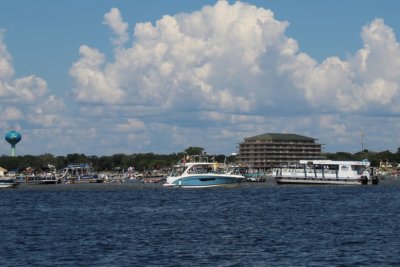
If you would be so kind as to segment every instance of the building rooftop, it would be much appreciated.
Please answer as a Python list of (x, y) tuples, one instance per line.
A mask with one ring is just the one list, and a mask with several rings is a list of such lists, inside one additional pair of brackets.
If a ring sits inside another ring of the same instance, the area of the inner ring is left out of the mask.
[(258, 135), (251, 137), (245, 138), (246, 141), (253, 140), (260, 140), (279, 141), (313, 141), (318, 140), (313, 138), (312, 138), (296, 134), (273, 133), (272, 133), (267, 133), (259, 135)]

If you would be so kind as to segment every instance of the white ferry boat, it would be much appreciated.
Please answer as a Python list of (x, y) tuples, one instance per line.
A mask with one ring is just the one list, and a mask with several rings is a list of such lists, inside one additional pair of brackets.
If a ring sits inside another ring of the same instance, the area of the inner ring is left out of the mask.
[(300, 160), (298, 163), (282, 166), (273, 170), (273, 176), (278, 184), (319, 184), (342, 185), (378, 184), (379, 180), (377, 176), (372, 176), (370, 173), (370, 162), (366, 160), (360, 161), (343, 161), (321, 160)]
[(224, 186), (229, 186), (236, 185), (240, 183), (245, 180), (245, 177), (241, 175), (231, 174), (226, 173), (221, 169), (219, 167), (217, 162), (208, 162), (208, 159), (205, 157), (197, 157), (193, 156), (188, 159), (189, 163), (184, 160), (177, 165), (174, 166), (170, 174), (166, 178), (166, 183), (162, 186), (171, 187), (196, 188), (202, 188)]

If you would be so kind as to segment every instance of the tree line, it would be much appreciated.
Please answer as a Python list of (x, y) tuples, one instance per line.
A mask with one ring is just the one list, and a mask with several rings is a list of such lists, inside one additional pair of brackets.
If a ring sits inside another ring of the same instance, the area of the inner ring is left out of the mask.
[[(30, 155), (25, 155), (13, 157), (4, 155), (0, 157), (0, 166), (8, 170), (23, 170), (29, 167), (39, 169), (48, 166), (48, 164), (54, 165), (58, 169), (66, 168), (69, 164), (86, 163), (91, 164), (93, 170), (98, 171), (106, 171), (125, 170), (130, 167), (134, 167), (138, 171), (152, 170), (157, 169), (168, 168), (175, 164), (186, 155), (199, 155), (205, 153), (203, 148), (199, 147), (190, 147), (181, 152), (166, 155), (150, 153), (130, 154), (132, 155), (120, 154), (115, 154), (111, 156), (88, 156), (84, 154), (75, 153), (64, 156), (55, 156), (48, 153), (36, 156)], [(371, 162), (371, 166), (379, 166), (380, 161), (387, 161), (393, 163), (400, 163), (400, 151), (393, 153), (389, 151), (375, 152), (365, 150), (354, 154), (345, 152), (327, 153), (323, 153), (325, 158), (333, 160), (362, 160), (367, 159)], [(221, 154), (219, 155), (207, 155), (213, 157), (218, 162), (235, 163), (235, 156), (226, 156)]]
[(372, 167), (379, 167), (379, 165), (381, 161), (393, 163), (400, 163), (400, 147), (395, 153), (391, 152), (388, 150), (379, 152), (375, 152), (366, 150), (358, 152), (353, 154), (345, 152), (328, 153), (324, 153), (324, 154), (327, 159), (336, 160), (362, 160), (366, 159), (370, 161)]
[[(21, 171), (29, 167), (36, 169), (46, 168), (49, 164), (53, 165), (58, 169), (62, 169), (66, 167), (70, 164), (89, 163), (94, 171), (116, 171), (125, 170), (131, 167), (138, 171), (153, 170), (165, 168), (168, 168), (177, 163), (186, 155), (198, 155), (206, 153), (202, 147), (190, 147), (181, 152), (165, 155), (150, 153), (130, 154), (132, 155), (120, 154), (115, 154), (111, 156), (88, 156), (84, 154), (75, 153), (64, 156), (55, 156), (48, 153), (36, 156), (29, 155), (15, 156), (17, 157), (7, 156), (0, 156), (0, 166), (8, 170), (8, 171), (15, 170)], [(233, 162), (234, 158), (233, 156), (225, 157), (227, 156), (220, 154), (222, 155), (207, 155), (214, 158), (217, 162)]]

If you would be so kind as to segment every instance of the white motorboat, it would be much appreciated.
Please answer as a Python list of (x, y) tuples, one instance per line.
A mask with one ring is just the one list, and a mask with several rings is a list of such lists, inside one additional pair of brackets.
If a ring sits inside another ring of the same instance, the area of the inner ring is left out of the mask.
[(7, 188), (16, 187), (18, 184), (14, 176), (0, 176), (0, 188)]
[(219, 167), (217, 162), (208, 162), (208, 159), (205, 157), (197, 157), (199, 158), (193, 157), (188, 158), (188, 162), (185, 160), (174, 166), (170, 174), (166, 178), (166, 182), (163, 186), (170, 187), (199, 188), (215, 187), (224, 186), (229, 186), (236, 185), (240, 183), (246, 179), (243, 175), (229, 174), (225, 173), (223, 169), (217, 168)]

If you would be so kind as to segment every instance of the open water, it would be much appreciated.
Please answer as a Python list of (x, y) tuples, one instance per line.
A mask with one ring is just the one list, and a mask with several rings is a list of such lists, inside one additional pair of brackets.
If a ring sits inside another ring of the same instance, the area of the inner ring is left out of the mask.
[(400, 266), (400, 181), (382, 180), (379, 186), (278, 186), (271, 182), (241, 185), (235, 188), (193, 189), (178, 189), (164, 188), (160, 185), (124, 184), (40, 185), (33, 186), (23, 185), (17, 189), (0, 189), (0, 266)]

